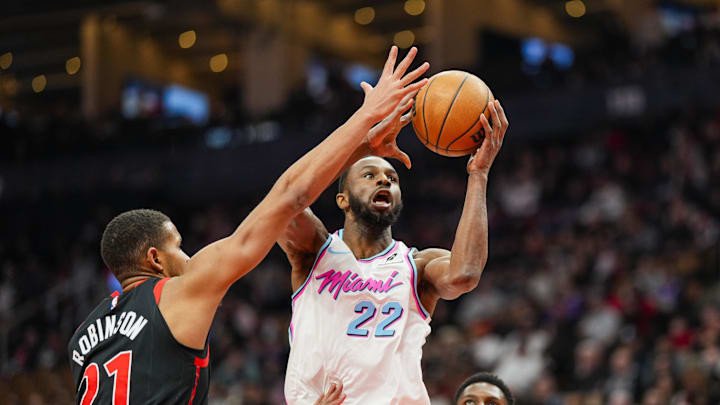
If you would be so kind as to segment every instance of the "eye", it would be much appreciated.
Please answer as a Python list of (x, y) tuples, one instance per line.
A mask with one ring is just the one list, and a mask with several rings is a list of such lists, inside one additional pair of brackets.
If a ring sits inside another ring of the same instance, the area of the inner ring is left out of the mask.
[(374, 175), (372, 173), (368, 172), (364, 174), (363, 173), (363, 178), (368, 179), (373, 179), (374, 177)]
[(391, 182), (395, 183), (399, 182), (398, 181), (397, 177), (393, 175), (389, 175), (388, 178)]
[(474, 400), (470, 399), (468, 399), (463, 402), (463, 405), (475, 405), (477, 404)]

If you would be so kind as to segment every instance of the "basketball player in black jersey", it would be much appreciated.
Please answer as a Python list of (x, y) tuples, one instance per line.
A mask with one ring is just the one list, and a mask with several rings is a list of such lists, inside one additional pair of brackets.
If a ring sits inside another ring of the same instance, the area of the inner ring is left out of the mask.
[[(70, 362), (79, 404), (207, 404), (210, 350), (207, 339), (212, 320), (223, 297), (233, 283), (255, 267), (265, 256), (291, 220), (316, 199), (337, 175), (346, 161), (358, 147), (372, 148), (382, 144), (394, 144), (396, 134), (384, 119), (399, 111), (407, 111), (412, 104), (412, 97), (428, 80), (416, 81), (430, 66), (426, 63), (406, 74), (417, 51), (414, 47), (396, 68), (397, 48), (392, 47), (381, 76), (375, 88), (363, 82), (365, 97), (363, 104), (349, 120), (294, 164), (280, 177), (267, 195), (232, 234), (205, 247), (190, 258), (181, 249), (182, 238), (170, 219), (160, 212), (149, 210), (133, 210), (119, 215), (108, 224), (101, 241), (101, 253), (104, 261), (122, 285), (123, 293), (104, 299), (78, 328), (69, 343)], [(387, 156), (398, 154), (399, 150), (391, 150)]]

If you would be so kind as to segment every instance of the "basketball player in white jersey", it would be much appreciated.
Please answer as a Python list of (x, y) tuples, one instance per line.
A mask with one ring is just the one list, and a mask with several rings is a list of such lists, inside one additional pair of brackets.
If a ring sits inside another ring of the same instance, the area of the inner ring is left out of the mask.
[[(320, 220), (308, 209), (294, 219), (278, 242), (287, 255), (292, 267), (292, 315), (289, 331), (291, 347), (285, 383), (285, 396), (289, 405), (312, 403), (335, 384), (344, 385), (345, 404), (430, 404), (422, 379), (421, 363), (422, 347), (430, 330), (429, 321), (439, 299), (453, 300), (476, 287), (486, 262), (488, 239), (486, 203), (486, 189), (489, 170), (502, 144), (509, 123), (498, 101), (489, 103), (493, 125), (481, 114), (486, 139), (467, 164), (468, 182), (463, 211), (451, 250), (436, 248), (418, 250), (392, 238), (391, 227), (403, 207), (397, 173), (387, 161), (372, 154), (396, 157), (410, 167), (409, 157), (397, 148), (393, 136), (388, 143), (358, 149), (349, 160), (340, 179), (336, 202), (345, 215), (344, 228), (330, 234)], [(395, 113), (378, 125), (398, 131), (410, 118), (401, 114), (406, 105), (402, 103)]]

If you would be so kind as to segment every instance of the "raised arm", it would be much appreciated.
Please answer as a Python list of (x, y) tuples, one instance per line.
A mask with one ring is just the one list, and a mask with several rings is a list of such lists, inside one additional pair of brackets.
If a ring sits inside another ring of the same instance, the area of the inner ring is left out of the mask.
[[(292, 273), (292, 287), (295, 292), (302, 284), (307, 277), (317, 253), (328, 238), (328, 230), (308, 207), (293, 219), (278, 240), (279, 245), (285, 253), (291, 265)], [(414, 103), (414, 93), (409, 93), (391, 114), (371, 129), (365, 142), (358, 146), (335, 176), (336, 178), (358, 160), (369, 155), (373, 155), (398, 159), (409, 169), (411, 165), (410, 157), (398, 148), (396, 139), (401, 129), (410, 122), (412, 113), (408, 112)]]
[(426, 63), (409, 73), (405, 74), (417, 51), (413, 49), (395, 69), (398, 48), (393, 47), (375, 89), (364, 83), (365, 97), (363, 104), (350, 119), (283, 173), (263, 200), (245, 219), (231, 235), (207, 246), (189, 259), (186, 274), (171, 279), (166, 283), (160, 304), (160, 308), (174, 335), (180, 342), (193, 347), (202, 347), (217, 306), (231, 284), (251, 270), (262, 260), (293, 218), (312, 203), (334, 179), (337, 173), (366, 137), (372, 126), (391, 113), (407, 94), (415, 92), (426, 83), (426, 79), (412, 83), (429, 68)]
[(503, 110), (498, 101), (493, 101), (489, 106), (492, 116), (493, 128), (482, 114), (481, 119), (485, 132), (485, 139), (482, 145), (470, 159), (467, 166), (468, 174), (468, 184), (461, 218), (457, 228), (451, 252), (441, 249), (427, 249), (416, 253), (415, 259), (422, 277), (421, 299), (426, 309), (432, 311), (438, 299), (452, 300), (476, 287), (486, 263), (488, 252), (488, 228), (486, 202), (487, 181), (490, 168), (502, 145), (508, 122)]

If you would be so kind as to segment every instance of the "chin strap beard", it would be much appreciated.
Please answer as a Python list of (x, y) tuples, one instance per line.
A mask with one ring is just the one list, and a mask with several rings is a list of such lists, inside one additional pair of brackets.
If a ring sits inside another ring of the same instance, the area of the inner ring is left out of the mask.
[(354, 215), (364, 226), (373, 231), (381, 231), (393, 225), (397, 220), (402, 210), (403, 206), (401, 202), (388, 211), (383, 213), (375, 212), (361, 202), (360, 199), (351, 193), (349, 193), (348, 197), (350, 208)]

